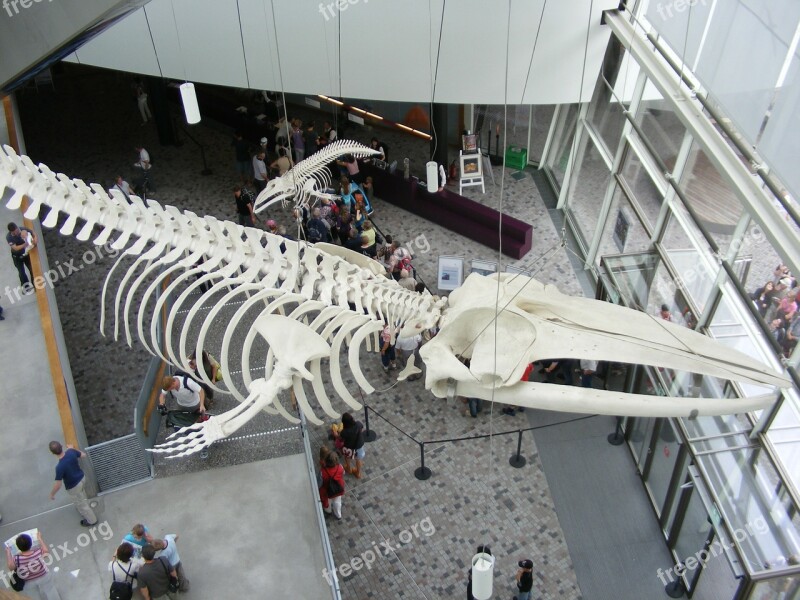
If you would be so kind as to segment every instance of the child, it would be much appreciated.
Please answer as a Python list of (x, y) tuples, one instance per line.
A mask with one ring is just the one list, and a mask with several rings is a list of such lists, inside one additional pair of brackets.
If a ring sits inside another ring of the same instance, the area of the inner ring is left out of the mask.
[(144, 545), (151, 543), (153, 539), (147, 527), (141, 524), (136, 524), (128, 534), (123, 538), (123, 542), (128, 542), (133, 546), (134, 554), (134, 558), (139, 559), (141, 556), (141, 551)]

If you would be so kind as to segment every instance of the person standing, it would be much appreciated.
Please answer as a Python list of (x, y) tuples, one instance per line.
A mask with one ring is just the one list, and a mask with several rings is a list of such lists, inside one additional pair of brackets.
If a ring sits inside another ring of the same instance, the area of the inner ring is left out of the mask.
[(381, 336), (381, 347), (380, 351), (382, 364), (384, 371), (388, 373), (390, 369), (396, 369), (396, 357), (395, 346), (391, 343), (392, 333), (390, 326), (386, 325), (382, 331)]
[(25, 582), (25, 589), (26, 593), (32, 589), (36, 590), (42, 600), (61, 600), (60, 595), (55, 586), (52, 574), (46, 565), (53, 562), (49, 559), (45, 562), (44, 557), (49, 555), (49, 550), (40, 533), (37, 533), (37, 544), (34, 545), (30, 535), (22, 534), (16, 537), (15, 544), (19, 552), (15, 557), (7, 545), (6, 552), (7, 564), (9, 571), (16, 570), (16, 576)]
[(530, 600), (533, 583), (532, 572), (533, 563), (529, 558), (518, 562), (519, 569), (515, 578), (518, 591), (518, 594), (513, 597), (513, 600)]
[(140, 559), (142, 548), (148, 543), (152, 543), (153, 538), (150, 534), (148, 528), (144, 525), (140, 523), (134, 525), (129, 533), (124, 536), (123, 542), (130, 544), (133, 549), (133, 556)]
[(304, 134), (305, 158), (309, 157), (317, 151), (317, 140), (318, 136), (313, 122), (310, 122), (306, 127)]
[(261, 192), (266, 186), (269, 179), (266, 165), (264, 161), (265, 155), (264, 150), (259, 150), (257, 154), (253, 158), (252, 164), (254, 175), (254, 186), (257, 194)]
[[(407, 363), (412, 355), (415, 359), (415, 365), (420, 365), (420, 360), (417, 351), (422, 341), (422, 334), (415, 334), (407, 337), (397, 337), (395, 347), (401, 363), (401, 368), (404, 363)], [(408, 376), (408, 381), (413, 381), (420, 378), (421, 374)]]
[[(354, 419), (350, 413), (342, 413), (342, 429), (339, 435), (343, 443), (343, 453), (345, 464), (344, 469), (353, 475), (359, 480), (362, 476), (363, 461), (365, 457), (365, 438), (362, 424)], [(350, 459), (355, 458), (355, 469), (350, 469)]]
[(112, 575), (112, 585), (117, 584), (122, 584), (114, 587), (127, 587), (131, 590), (137, 586), (137, 573), (142, 563), (141, 559), (134, 558), (134, 549), (133, 545), (127, 542), (123, 542), (118, 547), (109, 566), (109, 570)]
[[(33, 231), (25, 227), (21, 228), (11, 221), (7, 226), (8, 232), (6, 236), (6, 240), (10, 247), (12, 260), (17, 269), (20, 282), (24, 293), (31, 293), (33, 289), (25, 272), (26, 266), (31, 280), (33, 279), (31, 260), (29, 254), (30, 248), (36, 246), (38, 242), (37, 237)], [(23, 231), (27, 233), (27, 238), (23, 236)]]
[(581, 386), (585, 388), (591, 388), (595, 372), (597, 371), (598, 361), (587, 359), (580, 359), (581, 379)]
[(158, 556), (167, 559), (171, 568), (174, 570), (177, 575), (180, 592), (188, 592), (190, 588), (190, 583), (185, 574), (179, 554), (177, 549), (176, 542), (179, 536), (176, 534), (166, 534), (163, 539), (159, 539), (153, 540), (153, 546), (158, 552)]
[(295, 163), (298, 163), (304, 159), (305, 155), (305, 141), (302, 129), (302, 121), (297, 120), (292, 127), (291, 137)]
[(270, 168), (277, 171), (279, 176), (284, 175), (293, 165), (289, 158), (287, 157), (285, 148), (278, 148), (278, 153), (279, 157), (271, 163)]
[(324, 512), (328, 515), (332, 514), (338, 522), (342, 519), (341, 509), (343, 496), (345, 492), (344, 471), (343, 467), (338, 463), (338, 457), (336, 453), (328, 453), (325, 458), (325, 463), (321, 470), (322, 483), (319, 489)]
[(94, 526), (97, 522), (97, 518), (88, 501), (85, 491), (85, 477), (78, 460), (87, 456), (85, 453), (68, 445), (66, 452), (58, 441), (51, 441), (49, 445), (50, 452), (58, 457), (55, 473), (56, 481), (50, 493), (50, 499), (54, 501), (55, 495), (62, 485), (62, 481), (65, 488), (82, 517), (80, 524), (86, 527)]
[(154, 192), (155, 190), (152, 179), (152, 161), (149, 153), (143, 146), (137, 146), (135, 149), (138, 155), (138, 161), (133, 164), (134, 168), (141, 170), (141, 176), (134, 177), (134, 187), (143, 198), (146, 197), (148, 192)]
[(177, 597), (175, 593), (170, 591), (170, 577), (178, 578), (175, 570), (171, 567), (167, 558), (161, 557), (155, 558), (156, 550), (152, 544), (146, 544), (142, 551), (142, 557), (144, 558), (145, 564), (141, 566), (137, 575), (140, 590), (145, 600), (158, 600), (162, 598), (167, 598), (173, 600)]
[(236, 171), (240, 176), (242, 184), (246, 185), (250, 178), (251, 158), (247, 141), (243, 139), (242, 133), (236, 130), (230, 146), (233, 146), (235, 155)]
[(127, 201), (130, 202), (130, 196), (133, 192), (133, 191), (129, 183), (124, 180), (121, 175), (117, 175), (115, 179), (115, 183), (109, 191), (116, 189), (122, 193)]
[(182, 377), (176, 376), (165, 376), (162, 380), (162, 392), (159, 399), (159, 407), (165, 407), (166, 403), (166, 393), (171, 392), (177, 403), (183, 410), (205, 413), (205, 393), (201, 386), (187, 375)]
[(249, 192), (238, 185), (233, 189), (237, 209), (238, 223), (243, 226), (255, 226), (256, 222), (253, 206), (253, 201)]
[(143, 83), (139, 80), (137, 83), (136, 88), (137, 103), (142, 119), (142, 125), (145, 125), (152, 116), (148, 104), (148, 95), (145, 90)]

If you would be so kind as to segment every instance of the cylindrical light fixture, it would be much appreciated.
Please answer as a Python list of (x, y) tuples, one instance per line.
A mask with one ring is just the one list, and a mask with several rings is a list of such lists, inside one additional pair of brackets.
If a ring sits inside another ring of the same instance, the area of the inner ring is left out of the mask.
[(478, 600), (488, 600), (492, 597), (493, 583), (493, 578), (494, 556), (485, 552), (481, 552), (473, 556), (472, 561), (472, 595)]
[(438, 164), (434, 161), (430, 161), (426, 163), (427, 185), (427, 190), (429, 193), (433, 193), (437, 192), (438, 188)]
[(195, 124), (200, 122), (201, 118), (194, 85), (192, 82), (187, 82), (180, 85), (180, 91), (185, 114), (187, 123), (190, 124)]

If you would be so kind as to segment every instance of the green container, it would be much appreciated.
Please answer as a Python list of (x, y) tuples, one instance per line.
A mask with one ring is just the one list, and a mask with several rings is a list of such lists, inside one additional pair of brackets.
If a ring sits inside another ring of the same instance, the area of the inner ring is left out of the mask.
[(505, 160), (506, 167), (522, 170), (527, 166), (527, 149), (514, 146), (509, 146), (506, 151)]

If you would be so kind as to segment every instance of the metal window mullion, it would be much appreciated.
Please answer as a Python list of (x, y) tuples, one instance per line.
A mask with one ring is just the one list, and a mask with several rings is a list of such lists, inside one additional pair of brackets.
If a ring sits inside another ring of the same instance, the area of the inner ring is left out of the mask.
[(593, 124), (589, 121), (585, 121), (584, 125), (589, 136), (595, 147), (599, 153), (609, 171), (612, 171), (614, 158), (605, 145), (605, 143), (595, 129)]
[(542, 157), (539, 165), (539, 169), (544, 169), (550, 159), (549, 155), (552, 149), (553, 141), (558, 120), (564, 105), (558, 103), (555, 107), (548, 133), (542, 152)]
[[(564, 178), (564, 185), (561, 186), (558, 202), (556, 208), (565, 212), (568, 204), (568, 195), (571, 188), (571, 181), (572, 173), (578, 160), (578, 153), (579, 145), (582, 141), (584, 129), (585, 118), (588, 111), (589, 103), (580, 104), (576, 119), (576, 129), (574, 134)], [(581, 160), (583, 156), (583, 152), (581, 152)]]
[(611, 176), (606, 190), (593, 237), (586, 257), (585, 268), (591, 268), (596, 259), (602, 239), (602, 235), (607, 223), (610, 213), (611, 206), (613, 202), (614, 193), (617, 187), (617, 183), (615, 175), (619, 172), (625, 152), (625, 140), (628, 132), (631, 128), (630, 122), (626, 121), (621, 135), (621, 139), (611, 167)]
[[(672, 175), (673, 180), (678, 186), (685, 170), (690, 156), (693, 139), (688, 130), (686, 130), (676, 159), (676, 163)], [(664, 240), (668, 227), (671, 210), (662, 210), (658, 220), (654, 228), (656, 241), (661, 242)], [(669, 185), (664, 204), (671, 208), (677, 194), (673, 185)], [(665, 177), (669, 178), (665, 172)]]

